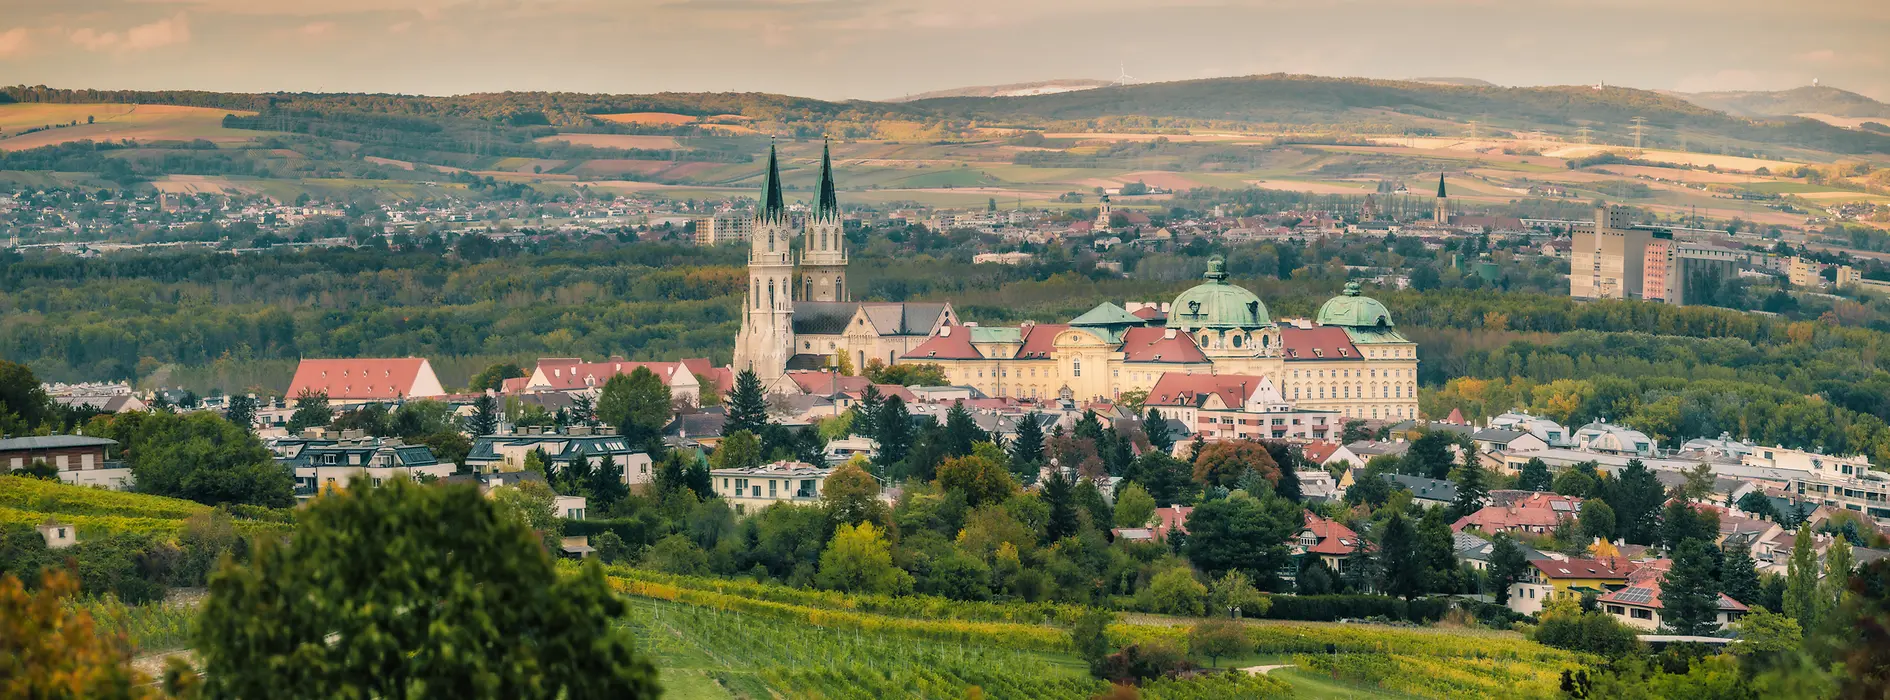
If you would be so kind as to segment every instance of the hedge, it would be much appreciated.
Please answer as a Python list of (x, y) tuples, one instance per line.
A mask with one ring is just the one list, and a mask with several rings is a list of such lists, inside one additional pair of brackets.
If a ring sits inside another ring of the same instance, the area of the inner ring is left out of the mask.
[(1386, 596), (1364, 595), (1341, 595), (1297, 596), (1277, 595), (1270, 597), (1271, 605), (1265, 613), (1259, 616), (1263, 619), (1330, 622), (1345, 619), (1381, 618), (1417, 622), (1427, 622), (1441, 619), (1449, 608), (1449, 601), (1442, 599), (1418, 599), (1408, 604), (1403, 599)]

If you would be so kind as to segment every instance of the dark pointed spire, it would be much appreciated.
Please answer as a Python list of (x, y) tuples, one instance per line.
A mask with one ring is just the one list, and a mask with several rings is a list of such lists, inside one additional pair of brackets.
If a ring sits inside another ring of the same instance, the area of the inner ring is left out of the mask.
[(1436, 196), (1439, 198), (1443, 198), (1447, 197), (1445, 185), (1445, 173), (1440, 172), (1439, 182)]
[(830, 144), (823, 144), (823, 155), (817, 201), (815, 206), (814, 213), (817, 218), (837, 218), (840, 212), (833, 175), (830, 151)]
[(777, 155), (775, 146), (771, 143), (766, 176), (760, 206), (759, 217), (764, 220), (776, 220), (785, 217), (785, 207), (780, 179)]

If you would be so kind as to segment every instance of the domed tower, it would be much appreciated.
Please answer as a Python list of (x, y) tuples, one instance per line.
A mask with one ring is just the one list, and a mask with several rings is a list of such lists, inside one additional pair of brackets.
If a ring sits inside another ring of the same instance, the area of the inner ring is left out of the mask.
[(1190, 335), (1206, 355), (1217, 358), (1254, 357), (1270, 356), (1277, 353), (1280, 340), (1278, 327), (1271, 321), (1266, 307), (1257, 296), (1247, 289), (1228, 283), (1223, 258), (1214, 255), (1210, 260), (1205, 282), (1181, 293), (1172, 303), (1167, 323), (1168, 328)]
[(1361, 296), (1361, 286), (1356, 282), (1347, 282), (1343, 292), (1324, 303), (1316, 313), (1316, 324), (1323, 326), (1334, 326), (1389, 331), (1393, 325), (1388, 310), (1383, 304), (1372, 298)]
[(824, 147), (818, 195), (807, 224), (801, 261), (801, 300), (826, 302), (849, 301), (849, 290), (846, 285), (847, 257), (843, 235), (844, 227), (836, 192), (829, 147)]

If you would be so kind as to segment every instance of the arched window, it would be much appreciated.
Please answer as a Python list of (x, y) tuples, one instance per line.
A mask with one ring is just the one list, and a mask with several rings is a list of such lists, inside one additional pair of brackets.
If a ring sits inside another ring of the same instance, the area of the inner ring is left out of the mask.
[(1203, 333), (1200, 337), (1200, 346), (1204, 348), (1210, 347), (1210, 337), (1207, 333)]
[(1237, 348), (1241, 348), (1243, 344), (1243, 340), (1242, 336), (1238, 335), (1234, 335), (1232, 338), (1232, 347)]
[(822, 230), (819, 235), (819, 248), (823, 250), (827, 248), (828, 242), (828, 231)]
[(1073, 377), (1081, 377), (1081, 368), (1080, 359), (1073, 359), (1072, 363), (1073, 369)]
[(768, 308), (772, 309), (775, 305), (775, 298), (776, 288), (773, 280), (768, 280)]
[(776, 236), (774, 231), (770, 230), (767, 235), (768, 247), (768, 252), (776, 252)]
[(835, 297), (835, 301), (845, 301), (845, 296), (843, 291), (844, 279), (843, 277), (841, 278), (836, 278), (834, 283)]

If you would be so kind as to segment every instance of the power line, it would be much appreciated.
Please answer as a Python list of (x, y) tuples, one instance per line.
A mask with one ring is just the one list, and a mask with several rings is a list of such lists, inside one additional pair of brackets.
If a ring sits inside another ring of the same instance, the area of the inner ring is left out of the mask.
[(1631, 128), (1634, 138), (1634, 145), (1637, 150), (1643, 148), (1643, 139), (1646, 129), (1645, 125), (1646, 121), (1645, 118), (1637, 116), (1632, 119), (1633, 125)]

